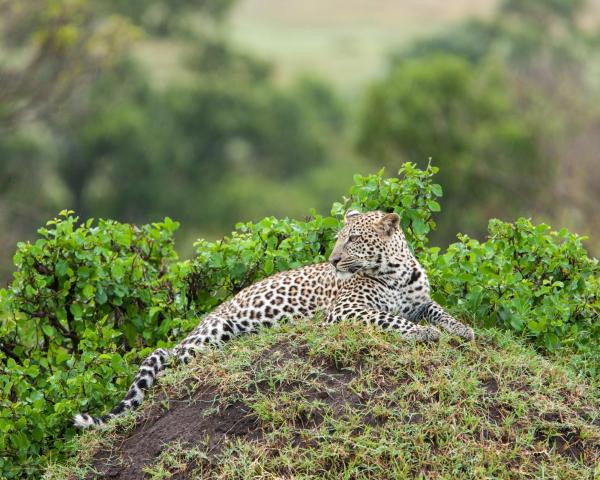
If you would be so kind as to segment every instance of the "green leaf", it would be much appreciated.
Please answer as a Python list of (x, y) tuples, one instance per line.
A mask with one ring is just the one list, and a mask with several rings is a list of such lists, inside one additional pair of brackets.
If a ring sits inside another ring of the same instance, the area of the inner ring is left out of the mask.
[(422, 235), (428, 232), (429, 228), (425, 222), (422, 219), (418, 218), (414, 220), (413, 219), (412, 225), (413, 229), (417, 235)]
[(443, 195), (443, 190), (440, 184), (431, 184), (430, 187), (431, 190), (434, 195), (438, 197), (442, 197)]
[(83, 288), (82, 292), (85, 298), (89, 298), (88, 299), (94, 296), (95, 291), (95, 287), (93, 285), (89, 284), (88, 284)]
[(439, 203), (433, 200), (429, 200), (427, 203), (427, 204), (429, 208), (432, 212), (439, 212), (441, 211), (441, 207)]
[(49, 337), (52, 337), (56, 334), (56, 330), (51, 326), (47, 324), (44, 324), (41, 326), (43, 333)]
[(11, 441), (18, 451), (22, 451), (22, 452), (26, 451), (29, 447), (30, 443), (27, 437), (23, 432), (17, 432), (10, 435)]
[(111, 267), (111, 271), (112, 277), (116, 279), (116, 280), (120, 280), (123, 277), (124, 273), (124, 268), (122, 264), (120, 263), (114, 263)]
[(65, 350), (61, 348), (59, 350), (58, 348), (54, 354), (54, 359), (57, 364), (60, 364), (65, 362), (71, 358), (71, 355)]
[(60, 260), (56, 263), (55, 268), (55, 273), (60, 277), (64, 277), (67, 273), (68, 266), (67, 263), (62, 260)]
[(323, 228), (330, 228), (334, 229), (339, 228), (339, 224), (338, 220), (332, 217), (326, 217), (322, 219), (322, 224), (321, 224)]
[(264, 262), (264, 270), (267, 275), (271, 275), (273, 272), (274, 266), (273, 261), (273, 257), (270, 256), (266, 258)]
[(73, 315), (75, 319), (81, 319), (83, 312), (81, 305), (77, 303), (73, 303), (70, 307), (70, 310)]
[(96, 302), (100, 305), (104, 305), (107, 301), (107, 295), (105, 291), (102, 287), (99, 287), (96, 291)]

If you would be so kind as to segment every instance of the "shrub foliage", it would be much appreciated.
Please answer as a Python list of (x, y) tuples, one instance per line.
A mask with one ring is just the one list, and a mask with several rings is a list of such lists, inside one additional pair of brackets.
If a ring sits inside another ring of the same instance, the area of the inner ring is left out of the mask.
[[(428, 269), (437, 299), (461, 316), (471, 317), (476, 324), (511, 330), (530, 339), (547, 351), (564, 350), (592, 355), (600, 339), (598, 261), (588, 257), (579, 236), (519, 218), (514, 224), (491, 220), (488, 240), (482, 242), (463, 236), (445, 252), (427, 245), (427, 234), (436, 227), (432, 215), (439, 211), (442, 188), (431, 180), (438, 169), (430, 166), (422, 170), (407, 162), (395, 178), (384, 178), (383, 171), (367, 176), (356, 175), (348, 196), (333, 205), (330, 216), (311, 215), (302, 221), (269, 217), (257, 223), (239, 223), (231, 236), (217, 242), (197, 241), (195, 259), (178, 261), (172, 237), (179, 224), (170, 220), (139, 227), (106, 220), (81, 222), (68, 210), (39, 230), (40, 237), (35, 243), (20, 243), (14, 258), (16, 270), (10, 287), (0, 291), (0, 476), (10, 478), (35, 477), (46, 462), (67, 454), (74, 431), (69, 419), (79, 410), (103, 411), (119, 400), (142, 358), (157, 346), (171, 346), (197, 323), (199, 317), (227, 298), (256, 281), (275, 272), (326, 260), (347, 208), (399, 212), (410, 245)], [(597, 374), (590, 361), (587, 374)]]
[(438, 249), (431, 249), (428, 253), (429, 270), (436, 290), (435, 294), (441, 302), (453, 307), (463, 315), (472, 317), (477, 323), (507, 329), (530, 338), (546, 350), (554, 351), (564, 344), (581, 351), (592, 352), (600, 337), (599, 268), (597, 259), (589, 258), (582, 242), (583, 238), (564, 229), (556, 233), (546, 224), (535, 225), (528, 219), (520, 218), (514, 223), (507, 223), (495, 219), (490, 221), (488, 241), (480, 242), (465, 235), (459, 235), (459, 242), (450, 245), (446, 253), (440, 255)]

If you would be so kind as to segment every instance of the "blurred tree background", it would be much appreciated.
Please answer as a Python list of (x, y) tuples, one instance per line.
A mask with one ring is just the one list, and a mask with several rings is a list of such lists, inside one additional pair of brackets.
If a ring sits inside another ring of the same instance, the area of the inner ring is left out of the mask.
[(35, 229), (62, 208), (71, 208), (83, 217), (107, 217), (134, 223), (154, 221), (168, 215), (182, 222), (180, 247), (183, 255), (191, 253), (192, 240), (198, 236), (217, 237), (230, 230), (236, 221), (257, 219), (269, 214), (303, 216), (311, 206), (323, 211), (347, 189), (353, 173), (375, 171), (384, 165), (391, 174), (407, 159), (423, 166), (430, 161), (441, 168), (439, 181), (445, 189), (443, 210), (433, 242), (442, 245), (454, 239), (458, 231), (482, 237), (490, 216), (508, 220), (525, 214), (591, 235), (589, 246), (597, 256), (600, 249), (600, 186), (599, 38), (597, 31), (600, 2), (589, 0), (516, 0), (486, 1), (428, 2), (427, 23), (412, 15), (420, 2), (379, 0), (368, 5), (369, 15), (355, 6), (362, 2), (291, 3), (271, 0), (27, 0), (0, 0), (0, 280), (8, 280), (16, 241), (34, 237)]

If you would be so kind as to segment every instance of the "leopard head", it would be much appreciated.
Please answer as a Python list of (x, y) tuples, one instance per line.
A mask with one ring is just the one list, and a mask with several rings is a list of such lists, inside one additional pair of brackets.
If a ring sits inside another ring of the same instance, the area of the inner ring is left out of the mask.
[(399, 225), (400, 217), (395, 213), (388, 213), (377, 211), (362, 213), (355, 210), (351, 210), (346, 213), (344, 226), (338, 234), (337, 241), (329, 259), (330, 263), (335, 267), (338, 277), (344, 279), (360, 272), (377, 275), (386, 273), (391, 265), (397, 265), (399, 259), (411, 255), (404, 235)]

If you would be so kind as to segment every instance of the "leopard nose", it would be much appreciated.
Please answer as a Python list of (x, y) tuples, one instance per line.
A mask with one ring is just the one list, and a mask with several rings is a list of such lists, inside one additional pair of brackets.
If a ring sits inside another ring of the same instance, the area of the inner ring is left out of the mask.
[(341, 256), (337, 255), (332, 255), (329, 260), (331, 264), (335, 267), (337, 267), (337, 265), (341, 259)]

